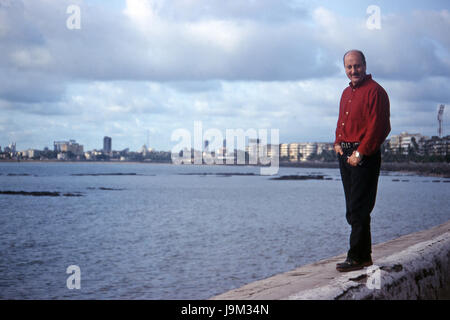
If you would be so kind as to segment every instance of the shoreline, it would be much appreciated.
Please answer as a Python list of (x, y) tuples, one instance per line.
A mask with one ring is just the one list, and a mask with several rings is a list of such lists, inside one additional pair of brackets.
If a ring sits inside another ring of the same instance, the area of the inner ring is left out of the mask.
[[(390, 172), (395, 172), (408, 173), (416, 175), (446, 178), (450, 178), (450, 163), (441, 162), (437, 163), (423, 163), (403, 162), (405, 163), (397, 162), (381, 162), (381, 172), (385, 171)], [(288, 167), (311, 168), (327, 168), (338, 169), (340, 165), (336, 162), (324, 163), (326, 162), (311, 162), (295, 163), (291, 163), (281, 162), (279, 167)]]
[[(374, 265), (361, 270), (344, 273), (336, 271), (336, 263), (343, 261), (347, 257), (345, 253), (296, 268), (292, 270), (249, 283), (222, 293), (212, 296), (208, 300), (369, 300), (388, 300), (397, 299), (404, 300), (427, 299), (450, 299), (450, 261), (448, 255), (450, 248), (450, 220), (436, 226), (373, 245), (373, 255)], [(376, 289), (373, 284), (379, 285)]]
[[(441, 162), (435, 163), (392, 162), (382, 162), (381, 167), (381, 171), (390, 172), (397, 172), (425, 176), (445, 178), (450, 178), (450, 163)], [(7, 163), (62, 163), (75, 164), (84, 163), (107, 164), (140, 164), (163, 165), (177, 165), (170, 162), (136, 161), (108, 161), (72, 160), (11, 160), (0, 160), (0, 163), (4, 162)], [(323, 168), (336, 169), (340, 168), (338, 162), (324, 162), (308, 161), (306, 162), (280, 162), (278, 167), (309, 168), (314, 168), (318, 169)], [(212, 165), (204, 164), (200, 164), (206, 166), (249, 166), (262, 167), (257, 165), (239, 164), (216, 164)]]

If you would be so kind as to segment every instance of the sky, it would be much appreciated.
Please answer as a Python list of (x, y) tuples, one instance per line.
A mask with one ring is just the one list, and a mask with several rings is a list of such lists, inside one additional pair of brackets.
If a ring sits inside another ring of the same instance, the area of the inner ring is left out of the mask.
[[(194, 123), (201, 123), (203, 131), (215, 128), (225, 135), (226, 129), (278, 129), (280, 142), (333, 142), (341, 94), (349, 82), (343, 70), (342, 55), (350, 49), (363, 50), (367, 61), (367, 71), (388, 93), (391, 106), (391, 135), (407, 132), (430, 136), (437, 135), (437, 112), (439, 104), (446, 104), (444, 115), (444, 134), (450, 134), (450, 1), (398, 1), (206, 0), (0, 0), (0, 147), (15, 142), (18, 150), (52, 148), (54, 141), (73, 139), (84, 146), (84, 150), (101, 149), (104, 135), (112, 137), (112, 150), (139, 150), (145, 144), (156, 150), (170, 151), (177, 142), (170, 138), (178, 128), (194, 133)], [(378, 8), (380, 13), (369, 10), (370, 6)]]

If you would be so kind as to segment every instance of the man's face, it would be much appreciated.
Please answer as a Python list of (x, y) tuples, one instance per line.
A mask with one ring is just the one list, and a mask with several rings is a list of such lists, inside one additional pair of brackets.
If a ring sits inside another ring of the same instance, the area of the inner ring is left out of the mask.
[(356, 52), (350, 52), (345, 56), (344, 61), (345, 71), (348, 77), (351, 81), (354, 86), (364, 79), (366, 75), (366, 67), (363, 63), (362, 58), (360, 54)]

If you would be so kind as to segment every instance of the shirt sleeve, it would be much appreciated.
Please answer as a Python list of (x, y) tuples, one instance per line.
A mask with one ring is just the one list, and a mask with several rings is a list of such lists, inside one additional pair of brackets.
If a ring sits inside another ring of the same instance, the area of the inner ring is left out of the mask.
[(342, 138), (340, 137), (339, 136), (341, 130), (342, 130), (339, 125), (340, 122), (342, 122), (341, 119), (343, 111), (342, 108), (342, 103), (343, 97), (345, 93), (345, 89), (341, 96), (339, 107), (339, 113), (337, 122), (336, 127), (335, 134), (335, 138), (334, 145), (339, 144), (341, 141), (342, 143)]
[(366, 131), (359, 147), (358, 150), (362, 155), (370, 155), (378, 151), (388, 135), (391, 129), (390, 124), (390, 105), (387, 93), (382, 88), (378, 88), (369, 92), (367, 122)]

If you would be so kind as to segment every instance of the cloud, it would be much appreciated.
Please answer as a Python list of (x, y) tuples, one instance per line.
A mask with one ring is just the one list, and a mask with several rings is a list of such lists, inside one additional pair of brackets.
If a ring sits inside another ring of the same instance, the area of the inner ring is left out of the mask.
[(4, 35), (1, 43), (3, 68), (17, 70), (18, 77), (22, 69), (51, 73), (65, 79), (158, 81), (253, 80), (271, 81), (276, 80), (299, 80), (313, 78), (322, 78), (339, 74), (339, 68), (336, 64), (348, 48), (360, 48), (366, 52), (370, 68), (381, 77), (396, 79), (416, 79), (428, 76), (447, 75), (450, 70), (448, 51), (449, 42), (438, 28), (448, 28), (450, 21), (449, 11), (431, 12), (416, 12), (405, 16), (393, 15), (383, 17), (382, 30), (368, 30), (365, 25), (365, 16), (353, 18), (340, 16), (320, 6), (310, 13), (292, 1), (186, 1), (127, 0), (125, 9), (121, 12), (93, 6), (80, 1), (82, 26), (80, 30), (68, 30), (64, 24), (68, 16), (65, 10), (71, 1), (45, 2), (45, 11), (42, 0), (18, 2), (10, 16), (12, 8), (0, 8), (0, 14), (10, 17), (0, 24), (0, 33)]
[[(431, 132), (432, 120), (425, 127), (421, 121), (426, 113), (434, 120), (436, 104), (449, 102), (450, 40), (445, 32), (450, 26), (450, 16), (447, 10), (411, 11), (382, 15), (381, 30), (367, 30), (365, 12), (341, 15), (322, 6), (309, 9), (299, 1), (246, 1), (176, 0), (172, 1), (128, 0), (121, 9), (79, 0), (25, 0), (0, 2), (0, 110), (7, 112), (0, 140), (23, 139), (30, 141), (33, 132), (45, 139), (57, 139), (84, 137), (86, 148), (95, 146), (96, 136), (117, 135), (115, 146), (138, 148), (145, 142), (146, 129), (159, 138), (155, 139), (161, 149), (168, 149), (170, 132), (178, 127), (190, 128), (195, 120), (203, 120), (206, 126), (220, 128), (280, 128), (281, 138), (287, 141), (316, 140), (332, 140), (340, 95), (348, 82), (342, 70), (342, 54), (349, 49), (358, 48), (365, 52), (370, 74), (387, 89), (391, 100), (393, 133), (406, 129), (420, 128)], [(81, 30), (70, 30), (66, 28), (67, 8), (71, 3), (81, 7)], [(20, 130), (21, 125), (36, 129)]]
[(442, 31), (450, 28), (450, 16), (447, 10), (435, 11), (416, 11), (403, 15), (395, 14), (387, 15), (382, 17), (380, 30), (369, 30), (366, 26), (366, 16), (352, 18), (339, 16), (323, 7), (318, 7), (313, 14), (317, 28), (315, 32), (322, 46), (326, 48), (332, 55), (342, 57), (343, 53), (351, 49), (360, 49), (365, 53), (369, 69), (375, 73), (378, 77), (401, 80), (418, 80), (430, 76), (448, 76), (450, 72), (449, 53), (450, 45), (448, 39), (443, 39), (445, 32)]
[(448, 77), (438, 76), (440, 77), (430, 77), (424, 78), (418, 81), (388, 81), (386, 85), (392, 93), (395, 93), (396, 98), (402, 101), (409, 102), (426, 103), (435, 102), (448, 103), (450, 100), (450, 85)]
[[(328, 73), (337, 71), (330, 57), (323, 53), (322, 59), (318, 60), (316, 56), (319, 50), (314, 46), (314, 39), (310, 35), (310, 28), (302, 19), (269, 20), (258, 15), (264, 3), (266, 12), (272, 12), (273, 2), (263, 2), (258, 5), (244, 5), (244, 15), (229, 15), (237, 6), (237, 2), (214, 2), (213, 10), (203, 1), (190, 2), (178, 1), (171, 3), (168, 11), (167, 1), (161, 6), (157, 6), (160, 2), (140, 0), (128, 0), (124, 14), (136, 28), (147, 44), (149, 55), (146, 64), (151, 66), (152, 74), (148, 74), (149, 80), (208, 80), (217, 78), (231, 80), (284, 80), (311, 77), (309, 76), (321, 77)], [(278, 7), (287, 8), (286, 3), (282, 2)], [(173, 20), (174, 15), (182, 19)], [(310, 52), (304, 48), (311, 48)], [(304, 67), (297, 67), (301, 63)], [(280, 9), (274, 11), (279, 13)]]
[(150, 18), (162, 17), (170, 21), (195, 21), (201, 19), (253, 20), (257, 20), (267, 22), (275, 22), (305, 18), (308, 14), (304, 7), (300, 5), (295, 1), (289, 0), (282, 0), (278, 1), (266, 0), (251, 1), (231, 0), (224, 1), (218, 0), (174, 0), (170, 1), (140, 0), (126, 0), (127, 7), (126, 12), (137, 17)]
[[(245, 4), (235, 1), (228, 2), (218, 1), (211, 5), (210, 1), (188, 1), (160, 2), (140, 0), (129, 0), (123, 12), (117, 12), (81, 3), (81, 30), (68, 30), (64, 24), (68, 16), (64, 11), (70, 1), (45, 2), (45, 11), (41, 0), (18, 2), (24, 4), (14, 11), (14, 17), (6, 20), (4, 30), (20, 30), (22, 41), (2, 41), (2, 56), (7, 55), (8, 67), (25, 68), (61, 75), (70, 79), (137, 80), (165, 81), (180, 80), (209, 80), (214, 79), (245, 80), (298, 79), (312, 76), (320, 77), (327, 73), (337, 71), (325, 51), (321, 60), (316, 60), (317, 49), (307, 24), (303, 22), (304, 11), (290, 8), (287, 2), (277, 3), (266, 1)], [(3, 14), (10, 13), (10, 8), (1, 8)], [(285, 15), (290, 19), (271, 19)], [(236, 14), (239, 8), (243, 9), (242, 14)], [(303, 62), (304, 67), (294, 67)], [(13, 34), (8, 34), (9, 38), (14, 39)]]

